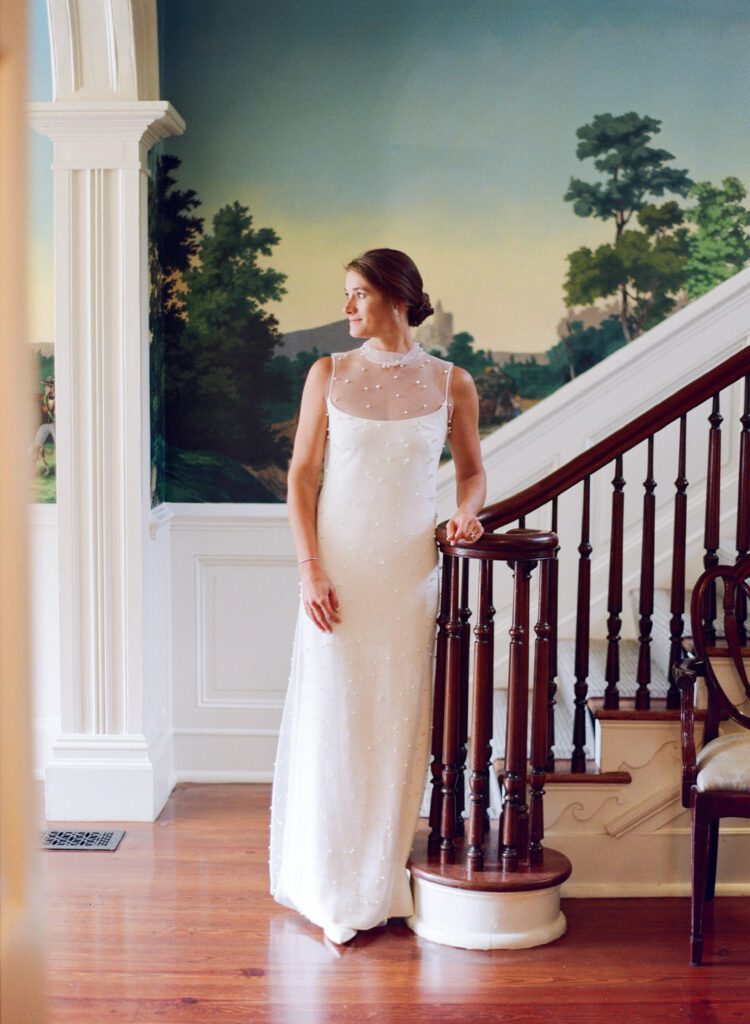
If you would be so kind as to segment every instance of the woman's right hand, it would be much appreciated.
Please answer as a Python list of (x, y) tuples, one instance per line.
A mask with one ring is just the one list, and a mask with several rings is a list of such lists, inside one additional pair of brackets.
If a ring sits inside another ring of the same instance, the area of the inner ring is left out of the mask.
[(317, 560), (311, 563), (305, 562), (300, 566), (302, 577), (302, 597), (305, 610), (307, 614), (321, 631), (332, 632), (333, 624), (341, 621), (339, 613), (339, 602), (333, 584)]

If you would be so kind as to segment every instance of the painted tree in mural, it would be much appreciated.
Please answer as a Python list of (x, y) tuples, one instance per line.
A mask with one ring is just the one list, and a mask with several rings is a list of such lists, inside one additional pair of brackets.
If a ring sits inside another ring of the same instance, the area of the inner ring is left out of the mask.
[(558, 380), (558, 385), (574, 378), (592, 367), (625, 344), (619, 317), (614, 315), (603, 319), (599, 325), (586, 327), (581, 320), (568, 321), (565, 327), (565, 336), (546, 352), (548, 369), (551, 375)]
[[(614, 295), (619, 295), (619, 313), (623, 334), (628, 341), (659, 320), (673, 307), (677, 293), (685, 282), (685, 265), (687, 258), (687, 231), (683, 225), (684, 214), (673, 200), (657, 207), (650, 200), (668, 193), (685, 196), (693, 184), (686, 171), (668, 166), (674, 155), (649, 144), (662, 125), (657, 119), (632, 112), (621, 115), (602, 114), (578, 129), (577, 157), (592, 160), (603, 180), (591, 183), (572, 177), (565, 197), (577, 215), (614, 222), (614, 243), (599, 246), (595, 251), (583, 246), (568, 256), (569, 268), (564, 286), (568, 305), (583, 305)], [(635, 218), (641, 230), (632, 226)]]
[(174, 363), (184, 325), (184, 304), (180, 290), (181, 278), (197, 253), (204, 220), (193, 213), (201, 203), (194, 190), (178, 190), (175, 173), (181, 161), (175, 155), (167, 154), (156, 157), (151, 169), (149, 200), (149, 241), (151, 362), (151, 423), (153, 479), (152, 490), (152, 503), (166, 500), (166, 451), (165, 396), (167, 387), (165, 365)]
[(490, 355), (481, 350), (474, 350), (474, 338), (469, 332), (463, 331), (453, 335), (444, 357), (456, 365), (465, 369), (476, 379), (486, 367), (495, 365)]
[(512, 418), (522, 410), (514, 403), (514, 388), (512, 379), (500, 368), (494, 365), (487, 365), (475, 376), (475, 381), (479, 403), (479, 422), (481, 427), (504, 422)]
[(183, 303), (180, 297), (180, 275), (186, 271), (198, 251), (204, 220), (193, 213), (201, 204), (194, 190), (179, 190), (174, 172), (180, 167), (180, 159), (170, 153), (158, 157), (152, 170), (152, 189), (150, 197), (149, 221), (150, 231), (149, 240), (153, 290), (151, 302), (157, 305), (162, 317), (182, 316)]
[(282, 354), (275, 354), (270, 365), (271, 372), (280, 376), (286, 383), (280, 386), (286, 390), (286, 398), (281, 402), (269, 407), (271, 414), (271, 422), (294, 418), (299, 410), (304, 385), (310, 368), (322, 354), (317, 348), (313, 348), (299, 352), (291, 359)]
[(151, 284), (152, 478), (152, 500), (280, 501), (248, 468), (287, 465), (290, 444), (269, 425), (268, 406), (289, 400), (290, 376), (280, 372), (272, 355), (279, 340), (276, 319), (262, 307), (283, 294), (284, 275), (259, 265), (260, 259), (270, 255), (279, 238), (271, 229), (254, 230), (248, 210), (237, 202), (223, 207), (212, 220), (212, 234), (203, 233), (203, 219), (194, 215), (201, 202), (194, 191), (176, 187), (180, 159), (167, 153), (152, 164), (149, 216), (149, 248)]
[(263, 308), (267, 302), (282, 298), (285, 275), (259, 264), (260, 257), (269, 257), (280, 239), (271, 228), (255, 229), (248, 209), (236, 201), (221, 208), (212, 219), (212, 233), (202, 236), (195, 261), (183, 275), (185, 324), (180, 336), (180, 359), (170, 368), (167, 425), (169, 439), (184, 449), (216, 451), (254, 468), (285, 464), (289, 454), (289, 442), (268, 424), (263, 410), (267, 403), (287, 398), (288, 380), (274, 372), (270, 362), (280, 339), (276, 318)]
[(686, 267), (687, 275), (687, 291), (690, 298), (698, 297), (743, 268), (750, 258), (750, 212), (744, 204), (748, 192), (737, 177), (726, 177), (720, 188), (708, 182), (695, 183), (690, 195), (696, 199), (696, 206), (689, 209), (685, 216), (696, 226), (688, 241), (689, 254)]

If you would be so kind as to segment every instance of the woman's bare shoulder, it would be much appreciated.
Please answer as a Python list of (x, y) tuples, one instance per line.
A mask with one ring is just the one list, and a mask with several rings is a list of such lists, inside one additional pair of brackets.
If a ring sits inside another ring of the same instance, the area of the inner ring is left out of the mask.
[(459, 403), (476, 400), (477, 395), (475, 382), (470, 373), (465, 369), (454, 364), (451, 376), (451, 397), (455, 403)]
[(330, 374), (333, 358), (330, 354), (321, 356), (312, 363), (308, 372), (308, 375), (315, 375), (316, 377), (329, 375)]
[(316, 391), (324, 391), (331, 373), (332, 363), (332, 358), (329, 354), (320, 357), (313, 362), (309, 368), (305, 382), (305, 391), (309, 392)]
[(475, 387), (474, 379), (467, 370), (454, 364), (452, 375), (452, 382), (453, 390), (456, 390), (460, 393), (467, 393), (473, 391)]

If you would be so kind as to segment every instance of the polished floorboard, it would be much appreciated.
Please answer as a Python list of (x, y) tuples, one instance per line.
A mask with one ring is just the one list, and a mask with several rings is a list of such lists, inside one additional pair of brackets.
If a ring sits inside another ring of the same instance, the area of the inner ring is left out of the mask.
[(127, 831), (117, 852), (46, 852), (40, 855), (40, 883), (46, 908), (47, 992), (49, 1024), (243, 1024), (247, 1023), (312, 1024), (377, 1021), (381, 1024), (595, 1024), (648, 1024), (665, 1021), (716, 1024), (750, 1022), (750, 898), (721, 898), (708, 910), (705, 967), (688, 966), (689, 900), (564, 900), (569, 933), (549, 946), (523, 951), (468, 951), (441, 946), (416, 937), (401, 920), (360, 934), (344, 948), (327, 942), (319, 929), (268, 896), (267, 856), (270, 785), (182, 785), (177, 787), (155, 824), (123, 824)]

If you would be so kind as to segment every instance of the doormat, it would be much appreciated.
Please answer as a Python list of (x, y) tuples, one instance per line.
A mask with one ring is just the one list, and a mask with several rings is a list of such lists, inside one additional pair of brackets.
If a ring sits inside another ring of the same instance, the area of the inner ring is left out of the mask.
[(124, 830), (53, 830), (42, 833), (41, 842), (41, 848), (47, 850), (96, 850), (111, 851), (116, 850), (125, 832)]

